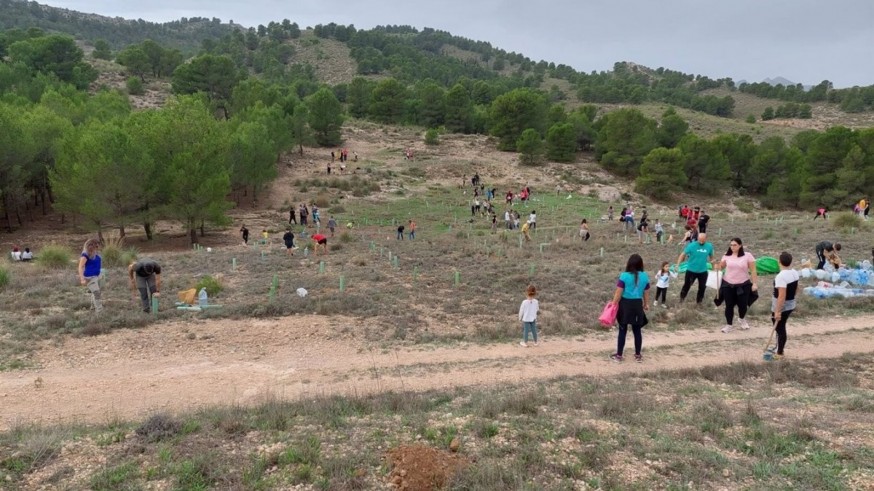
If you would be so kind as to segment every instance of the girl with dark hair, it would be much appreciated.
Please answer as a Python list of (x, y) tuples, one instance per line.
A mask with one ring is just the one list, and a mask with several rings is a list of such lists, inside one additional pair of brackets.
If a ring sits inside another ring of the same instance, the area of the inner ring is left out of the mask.
[(725, 304), (725, 312), (726, 326), (722, 329), (722, 333), (730, 333), (733, 329), (734, 308), (737, 306), (740, 327), (745, 330), (750, 328), (745, 318), (749, 304), (750, 293), (757, 290), (757, 284), (758, 280), (755, 259), (752, 254), (744, 251), (743, 244), (740, 238), (732, 238), (728, 250), (723, 258), (716, 265), (717, 270), (725, 269), (719, 293)]
[(616, 352), (609, 357), (615, 362), (622, 362), (628, 326), (632, 327), (635, 349), (635, 361), (642, 362), (642, 329), (648, 322), (645, 312), (648, 308), (649, 300), (648, 291), (650, 287), (649, 278), (645, 272), (642, 257), (638, 254), (632, 254), (629, 258), (624, 272), (620, 274), (611, 304), (618, 305), (617, 320), (619, 329)]

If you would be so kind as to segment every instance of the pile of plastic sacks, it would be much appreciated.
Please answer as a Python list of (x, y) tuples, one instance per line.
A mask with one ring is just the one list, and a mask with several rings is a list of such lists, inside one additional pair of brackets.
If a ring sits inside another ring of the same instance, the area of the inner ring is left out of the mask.
[(804, 293), (819, 298), (843, 297), (844, 298), (864, 296), (874, 296), (874, 288), (864, 288), (868, 287), (874, 287), (874, 270), (870, 261), (866, 260), (853, 269), (842, 267), (836, 270), (829, 264), (825, 264), (825, 269), (819, 270), (814, 270), (807, 268), (801, 270), (801, 278), (815, 278), (819, 280), (817, 285), (804, 288)]

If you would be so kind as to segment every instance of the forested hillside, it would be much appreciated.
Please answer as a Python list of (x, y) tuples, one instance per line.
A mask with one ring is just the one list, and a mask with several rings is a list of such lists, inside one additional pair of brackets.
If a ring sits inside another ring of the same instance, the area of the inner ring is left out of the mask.
[[(743, 135), (730, 130), (698, 135), (686, 118), (699, 113), (737, 125), (733, 81), (618, 62), (610, 72), (581, 73), (566, 66), (528, 58), (441, 31), (388, 25), (368, 30), (332, 24), (303, 29), (288, 19), (249, 29), (231, 28), (214, 20), (217, 31), (203, 37), (196, 55), (187, 57), (172, 36), (115, 45), (98, 39), (89, 58), (71, 37), (32, 27), (0, 32), (0, 203), (7, 231), (21, 225), (36, 211), (59, 210), (95, 228), (144, 226), (148, 236), (155, 220), (177, 220), (189, 230), (192, 238), (208, 224), (225, 224), (232, 194), (256, 193), (274, 178), (280, 154), (312, 145), (330, 147), (342, 144), (342, 126), (348, 117), (367, 119), (383, 124), (420, 126), (428, 144), (439, 145), (442, 133), (476, 133), (494, 135), (499, 150), (519, 152), (522, 165), (577, 161), (582, 152), (591, 152), (604, 168), (635, 181), (636, 190), (659, 200), (678, 190), (732, 189), (758, 198), (771, 207), (848, 206), (874, 184), (874, 130), (859, 125), (798, 132), (791, 138)], [(96, 33), (94, 24), (125, 25), (133, 40), (151, 37), (160, 26), (59, 12), (31, 3), (0, 0), (26, 26), (27, 19), (50, 12), (58, 31)], [(130, 99), (154, 84), (171, 88), (176, 97), (162, 110), (131, 111)], [(93, 59), (115, 59), (128, 76), (126, 87), (97, 87)], [(801, 118), (813, 115), (811, 103), (790, 100), (771, 113), (783, 118)], [(336, 56), (343, 57), (341, 76), (330, 83), (318, 77)], [(832, 87), (825, 81), (803, 97), (831, 97)], [(758, 132), (755, 115), (748, 115), (746, 126)], [(128, 184), (133, 178), (143, 184), (134, 192)], [(653, 114), (653, 102), (669, 107)], [(686, 119), (670, 105), (683, 109)]]
[(34, 28), (68, 34), (78, 39), (93, 42), (99, 39), (107, 41), (111, 47), (117, 49), (133, 43), (138, 43), (148, 39), (159, 39), (163, 42), (186, 53), (194, 53), (205, 39), (214, 39), (232, 31), (232, 26), (215, 18), (184, 18), (177, 21), (162, 23), (147, 22), (141, 19), (135, 20), (108, 17), (89, 13), (83, 13), (22, 0), (0, 0), (0, 30), (4, 30), (16, 28), (25, 30)]

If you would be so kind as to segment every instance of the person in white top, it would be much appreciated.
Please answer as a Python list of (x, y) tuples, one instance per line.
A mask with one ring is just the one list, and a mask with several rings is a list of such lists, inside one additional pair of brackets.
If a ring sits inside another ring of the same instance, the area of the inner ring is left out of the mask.
[(24, 251), (24, 252), (21, 253), (21, 261), (30, 261), (34, 259), (33, 254), (30, 249), (27, 246)]
[(22, 256), (20, 249), (16, 246), (14, 246), (11, 253), (11, 257), (13, 261), (20, 261), (21, 259), (21, 254)]
[(530, 228), (533, 230), (537, 229), (536, 228), (536, 211), (534, 210), (533, 209), (529, 216), (528, 223), (530, 224)]
[(530, 331), (533, 337), (534, 345), (538, 346), (538, 337), (537, 333), (536, 320), (539, 309), (539, 303), (536, 297), (536, 289), (533, 285), (529, 285), (526, 290), (527, 298), (522, 301), (519, 310), (518, 319), (522, 322), (523, 338), (520, 344), (523, 347), (527, 347), (528, 336)]
[(773, 359), (777, 361), (783, 359), (785, 345), (788, 338), (786, 330), (786, 324), (789, 317), (796, 307), (796, 295), (800, 276), (798, 272), (790, 268), (793, 259), (791, 254), (787, 252), (782, 252), (779, 257), (780, 271), (774, 279), (774, 287), (771, 310), (771, 317), (777, 336), (777, 349)]

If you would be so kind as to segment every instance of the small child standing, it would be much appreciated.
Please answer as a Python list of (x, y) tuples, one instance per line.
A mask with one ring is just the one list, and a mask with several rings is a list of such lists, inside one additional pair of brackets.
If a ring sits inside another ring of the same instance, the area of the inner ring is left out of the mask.
[(536, 289), (533, 285), (529, 285), (526, 290), (527, 298), (523, 300), (520, 306), (518, 317), (522, 324), (523, 334), (523, 338), (520, 344), (523, 347), (527, 347), (528, 336), (530, 331), (533, 337), (534, 345), (539, 345), (536, 324), (536, 320), (539, 307), (539, 303), (536, 297)]
[(669, 284), (672, 275), (669, 270), (669, 262), (663, 262), (659, 271), (656, 275), (657, 282), (656, 287), (656, 292), (654, 306), (658, 305), (660, 299), (661, 299), (662, 307), (666, 307), (666, 294)]
[(656, 219), (654, 227), (654, 229), (656, 236), (656, 242), (658, 243), (662, 243), (662, 239), (664, 232), (663, 226), (660, 221), (659, 219)]

